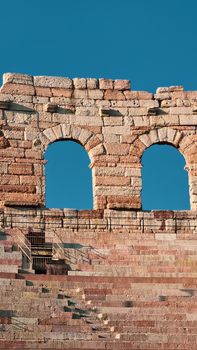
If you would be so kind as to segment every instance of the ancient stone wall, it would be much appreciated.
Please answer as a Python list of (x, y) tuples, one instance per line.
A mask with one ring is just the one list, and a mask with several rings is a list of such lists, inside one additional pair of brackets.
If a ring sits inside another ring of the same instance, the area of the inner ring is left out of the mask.
[(145, 149), (155, 143), (168, 143), (178, 148), (185, 158), (189, 177), (191, 210), (197, 210), (197, 92), (184, 91), (182, 86), (158, 88), (155, 94), (142, 91), (131, 91), (129, 80), (93, 79), (78, 78), (74, 79), (56, 77), (34, 76), (8, 73), (3, 75), (3, 84), (0, 91), (0, 116), (1, 120), (0, 151), (0, 181), (1, 205), (45, 206), (45, 167), (44, 152), (50, 143), (60, 140), (73, 140), (80, 143), (86, 150), (90, 159), (90, 166), (92, 170), (94, 205), (94, 209), (140, 209), (142, 184), (141, 173), (141, 157)]

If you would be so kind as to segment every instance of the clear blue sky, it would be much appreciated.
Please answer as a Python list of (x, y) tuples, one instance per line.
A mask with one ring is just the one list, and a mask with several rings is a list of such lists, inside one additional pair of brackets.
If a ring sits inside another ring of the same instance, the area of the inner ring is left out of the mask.
[[(154, 92), (157, 86), (182, 85), (188, 90), (197, 90), (197, 23), (196, 19), (197, 7), (197, 0), (167, 0), (163, 1), (153, 0), (21, 0), (15, 1), (2, 0), (0, 4), (1, 16), (1, 41), (0, 76), (5, 72), (18, 72), (36, 75), (53, 75), (75, 77), (91, 77), (124, 78), (130, 79), (134, 90), (146, 90)], [(81, 207), (90, 207), (92, 201), (88, 200), (84, 205), (83, 201)], [(188, 206), (186, 198), (182, 204), (182, 208)], [(172, 162), (179, 162), (175, 155)], [(71, 195), (67, 189), (67, 199)], [(171, 164), (169, 163), (167, 168), (172, 169)], [(59, 151), (60, 156), (66, 152)], [(52, 201), (54, 195), (49, 193)], [(67, 179), (66, 173), (63, 179)], [(71, 203), (71, 206), (78, 206)], [(78, 155), (79, 160), (82, 155)]]

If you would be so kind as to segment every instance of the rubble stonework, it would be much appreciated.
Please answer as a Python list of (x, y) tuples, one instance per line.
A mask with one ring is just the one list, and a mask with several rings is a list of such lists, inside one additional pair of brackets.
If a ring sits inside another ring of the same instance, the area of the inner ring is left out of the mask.
[(6, 73), (3, 77), (3, 85), (0, 91), (0, 103), (1, 133), (0, 138), (1, 200), (3, 204), (45, 206), (45, 169), (44, 152), (49, 144), (58, 140), (74, 140), (80, 143), (86, 150), (89, 156), (92, 170), (94, 209), (112, 209), (117, 208), (140, 209), (142, 184), (141, 177), (141, 157), (145, 149), (155, 143), (168, 143), (178, 148), (185, 158), (189, 177), (191, 210), (195, 210), (197, 206), (197, 177), (196, 173), (197, 151), (197, 91), (184, 91), (182, 86), (177, 86), (157, 89), (156, 94), (142, 91), (131, 91), (129, 80), (93, 79), (77, 78), (73, 79), (57, 77), (35, 76)]

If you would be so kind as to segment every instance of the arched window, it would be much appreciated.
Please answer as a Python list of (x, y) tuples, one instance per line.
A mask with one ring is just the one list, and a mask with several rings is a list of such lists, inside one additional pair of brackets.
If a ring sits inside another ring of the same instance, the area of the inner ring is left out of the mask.
[(89, 168), (90, 161), (87, 153), (81, 145), (72, 141), (58, 141), (49, 145), (49, 146), (45, 154), (45, 158), (47, 162), (45, 170), (46, 176), (46, 206), (49, 208), (64, 208), (87, 209), (92, 209), (93, 205), (91, 170)]
[(177, 149), (170, 145), (156, 144), (146, 149), (142, 157), (142, 206), (143, 210), (186, 210), (190, 209), (189, 198), (188, 173), (184, 169), (185, 163), (185, 159)]

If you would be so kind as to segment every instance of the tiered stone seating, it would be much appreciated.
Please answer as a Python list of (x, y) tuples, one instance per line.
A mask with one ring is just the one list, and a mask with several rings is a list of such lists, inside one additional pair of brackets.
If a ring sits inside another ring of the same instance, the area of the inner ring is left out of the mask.
[[(71, 231), (66, 231), (64, 238), (67, 256), (69, 248), (70, 260), (75, 255), (75, 266), (81, 271), (69, 271), (69, 275), (41, 275), (17, 273), (16, 268), (13, 273), (5, 275), (0, 274), (0, 330), (0, 349), (81, 349), (149, 350), (153, 349), (186, 350), (195, 349), (197, 340), (197, 303), (196, 236), (195, 231), (182, 228), (177, 231), (146, 228), (142, 230), (125, 230), (124, 234), (120, 230), (94, 232), (95, 242), (91, 230)], [(1, 250), (11, 249), (12, 245), (10, 238), (0, 242)], [(11, 256), (17, 252), (12, 251)]]

